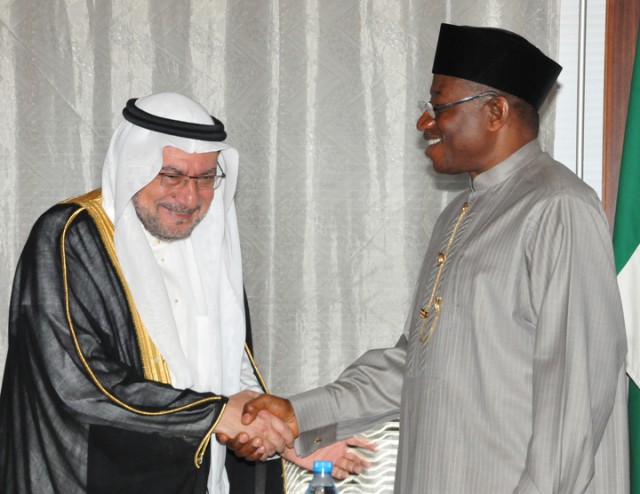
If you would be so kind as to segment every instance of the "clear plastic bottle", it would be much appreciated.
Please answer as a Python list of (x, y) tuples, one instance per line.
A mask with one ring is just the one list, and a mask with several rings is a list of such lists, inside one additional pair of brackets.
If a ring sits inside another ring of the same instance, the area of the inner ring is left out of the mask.
[(333, 466), (332, 461), (314, 461), (313, 468), (314, 475), (306, 491), (306, 494), (338, 494), (338, 491), (331, 475)]

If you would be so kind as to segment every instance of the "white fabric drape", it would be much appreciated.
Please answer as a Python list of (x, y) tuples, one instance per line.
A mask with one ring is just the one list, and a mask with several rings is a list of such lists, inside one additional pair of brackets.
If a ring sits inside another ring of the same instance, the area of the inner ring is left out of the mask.
[[(0, 9), (0, 96), (3, 124), (0, 129), (0, 219), (4, 233), (0, 240), (0, 366), (7, 348), (6, 324), (12, 275), (27, 234), (38, 215), (57, 201), (99, 186), (101, 167), (111, 134), (119, 122), (126, 99), (160, 91), (178, 91), (193, 97), (227, 125), (228, 143), (240, 151), (240, 172), (237, 200), (245, 282), (251, 308), (256, 358), (273, 392), (286, 395), (328, 382), (366, 349), (393, 344), (402, 330), (418, 269), (434, 221), (445, 204), (465, 183), (465, 177), (436, 176), (423, 154), (424, 144), (415, 127), (418, 100), (428, 98), (433, 51), (441, 22), (505, 27), (525, 36), (553, 57), (557, 53), (558, 0), (447, 0), (257, 0), (125, 1), (23, 0), (3, 3)], [(545, 108), (542, 145), (551, 152), (552, 106)]]

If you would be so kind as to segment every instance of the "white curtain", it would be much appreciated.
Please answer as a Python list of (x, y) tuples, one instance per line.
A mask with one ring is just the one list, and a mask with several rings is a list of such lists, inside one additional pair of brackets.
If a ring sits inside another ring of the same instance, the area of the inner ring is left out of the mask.
[[(436, 176), (423, 153), (425, 145), (415, 127), (418, 100), (428, 98), (434, 47), (441, 22), (505, 27), (524, 35), (553, 57), (557, 53), (558, 0), (280, 0), (119, 0), (18, 0), (0, 5), (0, 81), (1, 127), (0, 218), (3, 234), (0, 240), (0, 369), (8, 346), (6, 327), (11, 281), (23, 244), (36, 217), (56, 202), (99, 186), (102, 161), (112, 131), (120, 120), (126, 99), (168, 89), (193, 96), (226, 124), (229, 143), (240, 149), (241, 173), (237, 196), (246, 287), (251, 307), (256, 358), (273, 392), (286, 395), (331, 381), (348, 364), (368, 348), (392, 345), (402, 332), (419, 266), (433, 223), (444, 205), (467, 183), (464, 177)], [(542, 145), (550, 151), (553, 104), (544, 109)]]

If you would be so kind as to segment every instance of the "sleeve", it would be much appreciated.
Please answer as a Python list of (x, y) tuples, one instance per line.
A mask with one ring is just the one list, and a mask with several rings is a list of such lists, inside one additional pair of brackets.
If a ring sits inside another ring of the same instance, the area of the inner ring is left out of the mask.
[(396, 418), (399, 414), (400, 401), (406, 354), (406, 339), (404, 334), (393, 348), (369, 350), (342, 373), (334, 383), (290, 397), (298, 421), (300, 436), (296, 439), (295, 450), (302, 456), (308, 455), (316, 449), (361, 432), (375, 424)]
[(252, 363), (246, 351), (243, 354), (240, 381), (240, 387), (242, 391), (247, 389), (261, 393), (265, 392), (264, 391), (259, 383), (255, 373), (256, 372)]
[(181, 437), (196, 445), (206, 442), (226, 403), (227, 397), (179, 389), (144, 378), (131, 312), (122, 283), (110, 261), (95, 225), (85, 213), (62, 225), (51, 225), (51, 219), (41, 222), (25, 248), (18, 272), (16, 301), (13, 305), (12, 316), (24, 342), (24, 356), (28, 361), (30, 377), (56, 403), (64, 420), (74, 422), (77, 427), (106, 426), (138, 433), (155, 433), (172, 437)]
[(532, 427), (524, 470), (514, 494), (578, 493), (585, 492), (594, 474), (595, 455), (612, 412), (617, 385), (626, 352), (621, 305), (615, 275), (609, 231), (601, 207), (575, 197), (565, 196), (551, 200), (529, 232), (527, 255), (532, 311), (537, 315), (532, 374), (533, 397), (532, 402)]
[(240, 381), (240, 390), (247, 389), (258, 392), (267, 392), (266, 384), (259, 382), (263, 379), (259, 375), (259, 371), (253, 359), (253, 349), (252, 326), (250, 310), (246, 290), (243, 289), (243, 295), (245, 318), (245, 351), (242, 357), (242, 361)]

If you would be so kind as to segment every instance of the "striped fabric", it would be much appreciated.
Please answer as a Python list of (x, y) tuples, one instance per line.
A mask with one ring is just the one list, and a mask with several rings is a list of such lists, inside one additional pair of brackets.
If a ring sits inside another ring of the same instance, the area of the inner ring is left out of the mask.
[[(380, 494), (393, 492), (399, 432), (399, 421), (387, 422), (364, 433), (362, 435), (378, 445), (378, 450), (374, 452), (366, 451), (362, 452), (370, 458), (371, 467), (361, 474), (353, 476), (342, 481), (336, 482), (337, 487), (340, 494), (369, 494), (373, 493)], [(312, 473), (299, 467), (291, 462), (286, 462), (285, 474), (287, 490), (287, 494), (304, 494), (308, 484), (312, 477)]]

